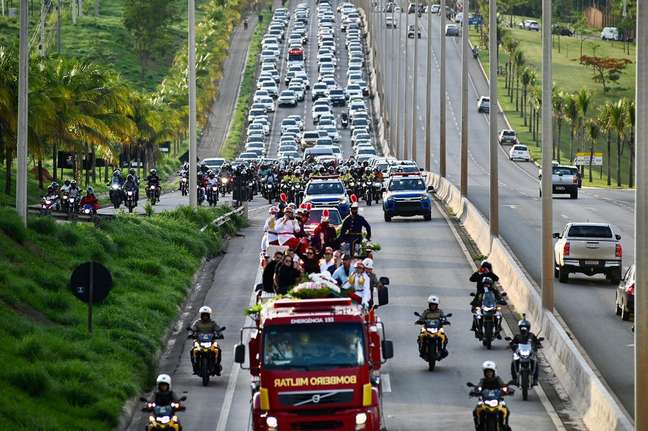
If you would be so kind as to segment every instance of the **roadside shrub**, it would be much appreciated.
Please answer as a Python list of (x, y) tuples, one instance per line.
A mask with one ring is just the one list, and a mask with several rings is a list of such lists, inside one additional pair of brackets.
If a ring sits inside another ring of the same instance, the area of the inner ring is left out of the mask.
[(133, 270), (152, 276), (159, 276), (163, 274), (163, 268), (156, 260), (143, 258), (132, 258), (127, 260), (127, 265)]
[(79, 234), (76, 231), (75, 227), (71, 225), (65, 224), (59, 226), (56, 235), (58, 240), (66, 246), (71, 247), (76, 246), (80, 240)]
[(23, 243), (27, 237), (27, 232), (18, 214), (13, 209), (7, 208), (0, 208), (0, 230), (15, 241), (19, 243)]
[(52, 217), (45, 217), (39, 216), (37, 217), (32, 217), (28, 219), (28, 228), (42, 235), (52, 235), (56, 230), (56, 224)]
[(88, 384), (78, 380), (71, 380), (67, 379), (65, 383), (58, 386), (58, 391), (65, 400), (74, 406), (84, 407), (93, 404), (98, 401), (98, 397), (96, 393), (95, 388)]
[(48, 392), (51, 388), (51, 380), (49, 375), (42, 369), (36, 365), (24, 364), (22, 367), (13, 369), (7, 376), (7, 381), (14, 386), (32, 396), (42, 396)]
[(28, 335), (22, 339), (21, 339), (17, 347), (17, 353), (22, 357), (31, 362), (42, 358), (46, 355), (45, 351), (43, 347), (43, 343), (42, 336)]

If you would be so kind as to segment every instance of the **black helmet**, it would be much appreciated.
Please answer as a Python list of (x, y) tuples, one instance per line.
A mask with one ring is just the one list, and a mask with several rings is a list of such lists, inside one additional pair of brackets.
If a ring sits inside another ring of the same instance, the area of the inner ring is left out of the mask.
[(134, 168), (130, 168), (128, 172), (130, 173), (128, 174), (135, 176), (136, 174), (136, 172)]
[(66, 186), (70, 186), (71, 183), (69, 179), (67, 179), (64, 181), (64, 185)]
[(492, 265), (489, 261), (485, 260), (483, 261), (482, 261), (480, 266), (483, 268), (488, 269), (489, 272), (492, 272)]
[(520, 331), (522, 334), (526, 334), (530, 331), (531, 327), (531, 323), (526, 319), (526, 315), (524, 314), (523, 313), (523, 318), (518, 323), (518, 327)]

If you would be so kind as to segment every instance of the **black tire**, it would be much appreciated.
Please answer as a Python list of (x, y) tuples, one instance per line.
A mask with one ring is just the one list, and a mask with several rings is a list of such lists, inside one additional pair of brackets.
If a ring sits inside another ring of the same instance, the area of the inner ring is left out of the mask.
[(617, 292), (615, 302), (615, 312), (617, 316), (621, 316), (622, 314), (622, 308), (623, 307), (619, 306), (619, 298), (618, 289)]
[(384, 213), (384, 218), (385, 222), (391, 222), (392, 218), (391, 216), (390, 216), (386, 213)]
[(488, 349), (486, 350), (491, 350), (492, 348), (492, 341), (490, 340), (484, 340), (484, 346)]
[(521, 373), (521, 382), (522, 396), (525, 401), (528, 399), (529, 381), (528, 371), (527, 373), (526, 371)]
[(627, 307), (627, 304), (624, 303), (620, 308), (621, 308), (620, 313), (618, 313), (623, 321), (629, 321), (631, 320), (630, 316), (630, 312)]
[(434, 371), (436, 363), (436, 359), (432, 359), (432, 358), (428, 360), (428, 371), (432, 372), (433, 371)]
[(616, 285), (618, 285), (620, 282), (622, 277), (621, 276), (621, 270), (616, 270), (610, 273), (610, 280), (611, 284)]
[(209, 367), (208, 360), (206, 357), (202, 357), (204, 358), (201, 358), (201, 364), (200, 373), (202, 378), (202, 382), (203, 386), (208, 386), (209, 382)]
[(129, 206), (128, 209), (129, 209), (129, 213), (132, 213), (134, 208), (134, 207)]
[(567, 284), (569, 280), (569, 271), (562, 267), (559, 267), (558, 270), (559, 275), (558, 276), (560, 282), (563, 283)]
[(570, 199), (578, 199), (578, 190), (576, 190), (572, 192), (570, 194)]
[(558, 267), (554, 265), (554, 278), (558, 278), (559, 276), (559, 272)]
[(431, 221), (432, 217), (431, 213), (428, 213), (423, 216), (425, 221)]
[(113, 203), (114, 209), (118, 209), (119, 208), (119, 204), (118, 203), (114, 203), (114, 205)]
[(490, 417), (487, 417), (486, 421), (482, 428), (485, 431), (500, 431), (499, 422), (498, 424), (497, 418), (493, 416), (488, 416)]

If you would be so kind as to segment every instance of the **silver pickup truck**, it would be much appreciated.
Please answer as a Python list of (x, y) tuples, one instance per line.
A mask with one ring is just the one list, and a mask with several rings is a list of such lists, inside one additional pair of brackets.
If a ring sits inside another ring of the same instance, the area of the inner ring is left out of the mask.
[[(571, 199), (578, 199), (578, 189), (580, 185), (580, 178), (577, 167), (564, 165), (553, 164), (552, 169), (552, 194), (569, 194)], [(540, 171), (539, 178), (543, 178)], [(540, 196), (542, 196), (541, 188), (540, 190)]]
[(611, 284), (618, 284), (621, 278), (622, 264), (622, 255), (621, 236), (615, 232), (612, 226), (606, 223), (568, 223), (561, 233), (554, 233), (553, 237), (558, 239), (554, 246), (554, 258), (555, 262), (554, 275), (563, 283), (568, 283), (569, 273), (581, 273), (591, 276), (595, 274), (604, 274)]

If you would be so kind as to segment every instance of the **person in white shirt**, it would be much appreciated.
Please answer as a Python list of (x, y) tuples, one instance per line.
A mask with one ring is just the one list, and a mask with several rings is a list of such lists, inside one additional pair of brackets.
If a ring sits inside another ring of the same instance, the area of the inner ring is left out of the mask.
[(369, 306), (372, 299), (369, 276), (365, 272), (364, 264), (359, 260), (355, 262), (354, 271), (349, 277), (345, 286), (348, 289), (353, 289), (354, 293), (361, 299), (361, 304), (365, 306)]
[(294, 217), (294, 212), (293, 207), (287, 206), (284, 211), (284, 216), (275, 223), (275, 228), (278, 238), (278, 245), (285, 245), (293, 249), (295, 249), (299, 243), (299, 240), (296, 236), (301, 230), (299, 223)]
[(333, 251), (332, 247), (326, 247), (324, 251), (323, 257), (320, 261), (320, 273), (327, 271), (331, 273), (335, 271), (330, 271), (331, 267), (335, 268), (335, 263), (336, 265), (334, 254), (333, 256)]

